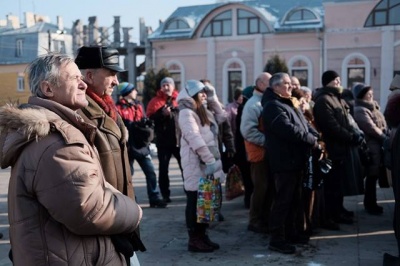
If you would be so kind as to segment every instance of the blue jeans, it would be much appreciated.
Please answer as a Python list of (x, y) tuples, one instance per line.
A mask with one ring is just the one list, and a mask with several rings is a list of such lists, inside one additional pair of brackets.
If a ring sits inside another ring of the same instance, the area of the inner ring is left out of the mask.
[(160, 199), (158, 190), (157, 189), (157, 179), (155, 170), (150, 153), (149, 151), (149, 154), (145, 155), (135, 154), (129, 154), (129, 161), (132, 175), (134, 174), (134, 170), (133, 165), (134, 161), (136, 160), (144, 173), (146, 178), (147, 192), (149, 200), (149, 202), (154, 202)]

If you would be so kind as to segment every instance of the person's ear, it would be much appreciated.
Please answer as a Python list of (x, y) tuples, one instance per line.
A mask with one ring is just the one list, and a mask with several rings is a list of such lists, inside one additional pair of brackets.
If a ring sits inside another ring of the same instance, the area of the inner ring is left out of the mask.
[(54, 96), (54, 92), (52, 87), (51, 87), (49, 82), (47, 81), (42, 81), (40, 85), (40, 89), (42, 92), (45, 97), (46, 95), (46, 98), (52, 98)]
[(93, 84), (94, 77), (94, 73), (92, 71), (88, 70), (85, 73), (84, 78), (84, 82), (89, 85)]

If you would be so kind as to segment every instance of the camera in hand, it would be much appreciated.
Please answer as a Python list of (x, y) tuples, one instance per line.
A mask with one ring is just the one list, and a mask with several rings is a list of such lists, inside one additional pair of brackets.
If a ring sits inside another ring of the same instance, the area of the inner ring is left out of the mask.
[(172, 106), (167, 106), (170, 107), (170, 111), (173, 112), (177, 112), (179, 110), (178, 107), (175, 107), (171, 105)]
[(154, 128), (155, 125), (153, 120), (152, 120), (148, 118), (142, 118), (140, 121), (136, 122), (137, 126), (144, 128), (148, 127), (150, 128)]
[(329, 172), (332, 168), (332, 161), (330, 159), (324, 158), (320, 160), (319, 159), (318, 164), (322, 173), (326, 174), (329, 173)]

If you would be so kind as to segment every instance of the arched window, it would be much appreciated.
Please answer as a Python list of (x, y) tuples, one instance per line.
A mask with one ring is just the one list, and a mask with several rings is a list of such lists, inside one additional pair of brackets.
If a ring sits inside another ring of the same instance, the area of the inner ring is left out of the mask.
[(299, 79), (301, 86), (306, 86), (310, 88), (312, 88), (312, 66), (311, 62), (307, 57), (303, 56), (295, 56), (289, 60), (288, 65), (292, 76), (296, 76)]
[(356, 54), (351, 54), (346, 57), (343, 61), (342, 66), (342, 77), (341, 75), (342, 86), (346, 88), (351, 89), (355, 83), (361, 83), (370, 84), (370, 64), (368, 58), (362, 54), (358, 53), (354, 53)]
[(283, 20), (283, 24), (300, 24), (309, 23), (320, 22), (320, 19), (318, 15), (314, 12), (309, 9), (303, 8), (295, 8), (287, 13)]
[(237, 12), (237, 21), (238, 35), (246, 35), (251, 34), (266, 33), (268, 32), (268, 28), (266, 24), (259, 17), (252, 13), (248, 11), (240, 9), (238, 9)]
[(347, 81), (348, 87), (352, 88), (355, 83), (365, 83), (365, 66), (364, 61), (358, 58), (352, 58), (354, 59), (350, 60), (347, 66)]
[(190, 28), (188, 24), (184, 21), (181, 19), (177, 19), (170, 21), (165, 28), (165, 31), (172, 31), (188, 29)]
[(371, 12), (368, 17), (365, 23), (365, 27), (381, 26), (386, 25), (400, 25), (400, 0), (381, 0), (375, 7)]
[(317, 19), (317, 18), (314, 13), (313, 14), (310, 10), (302, 9), (301, 10), (297, 10), (293, 12), (287, 17), (287, 21), (298, 21), (309, 20), (313, 20)]
[(182, 82), (182, 80), (184, 77), (183, 73), (183, 69), (182, 65), (178, 62), (169, 62), (167, 65), (167, 69), (173, 79), (175, 84), (175, 88), (179, 91), (180, 91)]
[(232, 12), (233, 11), (229, 10), (218, 15), (208, 24), (203, 32), (202, 37), (224, 36), (231, 36), (232, 34)]

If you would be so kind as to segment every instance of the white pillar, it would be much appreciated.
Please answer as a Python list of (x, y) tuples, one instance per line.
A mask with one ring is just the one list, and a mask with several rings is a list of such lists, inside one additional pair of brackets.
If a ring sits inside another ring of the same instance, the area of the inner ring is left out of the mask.
[(215, 79), (216, 63), (215, 52), (216, 54), (215, 47), (215, 42), (214, 38), (208, 38), (207, 45), (207, 79), (209, 79), (214, 86), (218, 86), (217, 82)]
[(394, 26), (386, 26), (382, 28), (382, 34), (381, 57), (381, 69), (380, 78), (381, 76), (380, 85), (380, 102), (381, 110), (384, 110), (387, 102), (387, 98), (390, 92), (389, 89), (390, 84), (393, 78), (394, 68)]
[(263, 62), (263, 51), (262, 40), (262, 36), (263, 35), (259, 34), (255, 36), (254, 45), (254, 63), (253, 80), (249, 83), (252, 84), (253, 84), (260, 73), (263, 72), (264, 67)]

